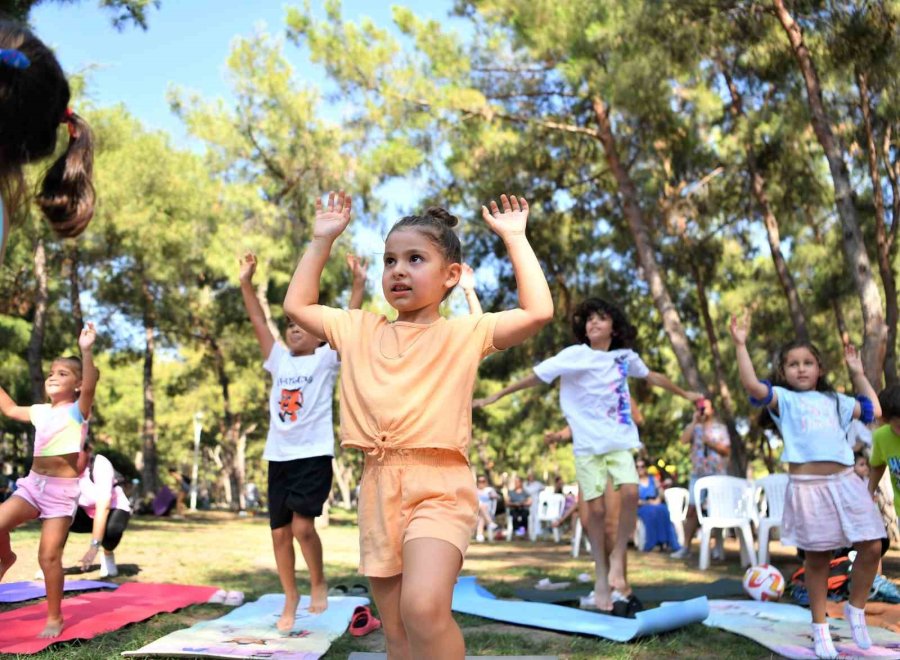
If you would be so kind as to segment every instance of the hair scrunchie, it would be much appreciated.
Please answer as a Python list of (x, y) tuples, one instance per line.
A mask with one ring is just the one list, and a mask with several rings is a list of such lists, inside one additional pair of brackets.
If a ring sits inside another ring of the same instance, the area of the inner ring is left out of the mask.
[(760, 380), (759, 382), (767, 386), (767, 393), (765, 397), (761, 399), (751, 396), (748, 397), (750, 404), (755, 407), (761, 407), (768, 406), (772, 401), (774, 394), (772, 385), (769, 380)]
[(29, 58), (23, 53), (16, 49), (0, 49), (0, 65), (15, 69), (22, 70), (29, 68), (30, 64), (31, 64)]
[(865, 424), (870, 424), (875, 420), (874, 405), (871, 399), (864, 395), (859, 395), (855, 397), (860, 405), (861, 411), (859, 419)]

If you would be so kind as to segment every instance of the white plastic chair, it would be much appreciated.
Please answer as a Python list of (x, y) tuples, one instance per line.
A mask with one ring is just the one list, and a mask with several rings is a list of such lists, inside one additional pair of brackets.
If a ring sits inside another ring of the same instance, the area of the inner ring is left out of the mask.
[[(537, 505), (537, 513), (531, 536), (532, 540), (536, 539), (541, 532), (542, 527), (542, 523), (551, 523), (561, 517), (565, 507), (565, 495), (560, 493), (556, 493), (551, 489), (542, 491), (539, 495)], [(559, 527), (551, 527), (555, 543), (560, 543), (560, 534)]]
[(758, 560), (761, 565), (768, 562), (768, 549), (770, 532), (772, 528), (781, 528), (786, 494), (789, 478), (787, 474), (771, 474), (755, 482), (755, 486), (760, 490), (759, 494), (764, 497), (765, 507), (760, 513), (758, 521)]
[(677, 538), (679, 545), (683, 547), (685, 545), (684, 532), (684, 523), (686, 519), (689, 503), (689, 493), (688, 489), (679, 487), (669, 487), (664, 492), (664, 499), (668, 509), (670, 518), (676, 532)]
[[(752, 498), (755, 490), (747, 480), (730, 476), (716, 475), (699, 478), (694, 484), (694, 496), (701, 532), (700, 559), (699, 566), (700, 570), (707, 570), (710, 563), (710, 537), (714, 529), (722, 529), (735, 528), (741, 544), (741, 559), (744, 566), (757, 564), (754, 550), (750, 511), (752, 506)], [(705, 503), (705, 510), (699, 505)]]
[(576, 512), (576, 521), (574, 529), (572, 547), (572, 556), (576, 558), (579, 556), (582, 544), (582, 542), (587, 551), (590, 552), (590, 543), (588, 537), (584, 532), (580, 517)]

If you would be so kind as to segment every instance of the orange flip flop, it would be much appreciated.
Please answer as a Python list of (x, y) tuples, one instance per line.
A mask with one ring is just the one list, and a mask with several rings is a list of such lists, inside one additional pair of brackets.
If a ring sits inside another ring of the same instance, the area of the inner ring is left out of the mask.
[(350, 635), (359, 637), (364, 636), (381, 627), (381, 621), (373, 616), (368, 606), (359, 606), (354, 609), (349, 628)]

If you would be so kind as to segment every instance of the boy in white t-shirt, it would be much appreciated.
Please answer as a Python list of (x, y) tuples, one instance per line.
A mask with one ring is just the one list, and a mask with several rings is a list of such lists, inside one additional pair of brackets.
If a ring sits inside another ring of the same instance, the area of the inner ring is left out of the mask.
[[(633, 419), (627, 379), (631, 377), (645, 378), (650, 385), (660, 387), (692, 401), (702, 398), (700, 394), (683, 390), (661, 373), (651, 371), (630, 347), (637, 332), (617, 307), (601, 299), (589, 298), (580, 304), (572, 317), (573, 332), (580, 343), (569, 347), (535, 367), (532, 375), (503, 389), (494, 395), (474, 402), (475, 407), (488, 405), (511, 393), (561, 378), (560, 404), (569, 426), (566, 432), (546, 434), (548, 442), (557, 442), (572, 438), (578, 483), (587, 513), (583, 520), (589, 538), (596, 571), (594, 602), (599, 610), (633, 617), (642, 607), (628, 585), (625, 560), (628, 540), (636, 524), (638, 493), (638, 477), (632, 451), (640, 446), (637, 427)], [(620, 512), (615, 544), (610, 553), (607, 567), (604, 532), (606, 509), (603, 496), (609, 479), (620, 493)]]
[[(339, 371), (338, 353), (289, 320), (285, 332), (285, 346), (279, 343), (269, 327), (252, 282), (257, 263), (255, 255), (247, 253), (240, 262), (240, 281), (243, 300), (265, 360), (264, 367), (272, 376), (273, 382), (269, 400), (270, 422), (263, 458), (269, 461), (268, 484), (268, 505), (274, 552), (280, 581), (285, 593), (285, 605), (276, 627), (286, 633), (293, 628), (299, 597), (294, 577), (295, 564), (294, 537), (298, 542), (309, 571), (311, 590), (310, 613), (318, 613), (327, 609), (327, 585), (324, 574), (322, 545), (314, 524), (314, 518), (320, 515), (331, 488), (334, 445), (332, 402), (335, 382)], [(365, 284), (367, 263), (351, 256), (347, 258), (354, 277), (349, 307), (353, 309), (361, 306)]]

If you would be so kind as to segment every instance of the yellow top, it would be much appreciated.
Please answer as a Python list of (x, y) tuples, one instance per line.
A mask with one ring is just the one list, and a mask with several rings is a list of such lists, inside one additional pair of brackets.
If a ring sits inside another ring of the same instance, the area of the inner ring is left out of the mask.
[(497, 350), (493, 345), (493, 334), (497, 319), (495, 314), (468, 315), (450, 320), (441, 318), (430, 324), (389, 322), (384, 316), (361, 310), (345, 310), (325, 307), (323, 311), (323, 322), (327, 341), (341, 356), (340, 438), (342, 447), (356, 447), (368, 450), (370, 454), (381, 457), (386, 449), (443, 448), (458, 450), (465, 458), (471, 434), (471, 405), (475, 378), (480, 360)]

